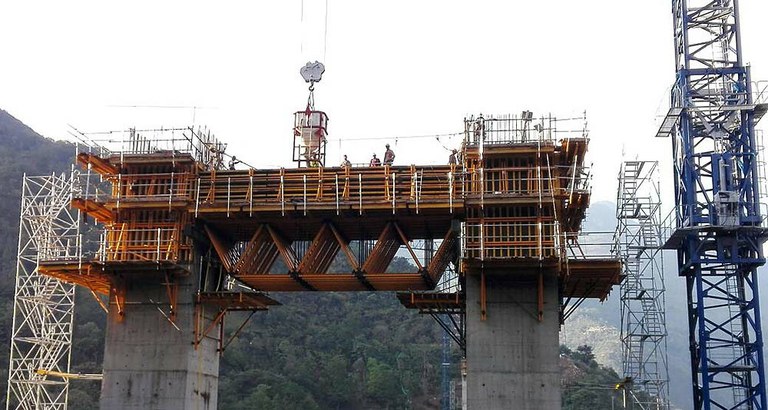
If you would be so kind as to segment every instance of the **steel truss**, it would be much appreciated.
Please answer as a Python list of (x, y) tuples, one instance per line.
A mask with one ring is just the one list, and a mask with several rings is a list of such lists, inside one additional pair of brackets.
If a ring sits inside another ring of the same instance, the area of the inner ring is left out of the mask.
[(626, 380), (631, 380), (631, 388), (636, 391), (632, 396), (643, 409), (669, 409), (669, 382), (666, 338), (667, 332), (665, 316), (665, 290), (662, 254), (659, 241), (661, 230), (660, 196), (657, 167), (659, 163), (652, 161), (624, 161), (619, 174), (619, 187), (617, 195), (617, 208), (616, 251), (623, 261), (625, 278), (621, 285), (621, 338), (623, 346), (623, 374)]
[(766, 263), (761, 247), (767, 237), (759, 204), (759, 186), (754, 121), (765, 109), (753, 101), (749, 69), (742, 61), (737, 0), (673, 0), (673, 11), (677, 77), (672, 92), (672, 106), (665, 122), (673, 136), (676, 207), (676, 228), (666, 246), (677, 249), (679, 275), (686, 277), (694, 409), (766, 409), (766, 391), (758, 289), (757, 267)]
[(73, 173), (38, 177), (24, 177), (22, 191), (13, 321), (6, 409), (45, 409), (58, 410), (67, 408), (68, 379), (50, 375), (70, 372), (75, 286), (38, 273), (38, 262), (43, 259), (62, 259), (80, 260), (82, 256), (81, 238), (77, 213), (70, 210), (69, 206), (73, 191), (77, 185)]

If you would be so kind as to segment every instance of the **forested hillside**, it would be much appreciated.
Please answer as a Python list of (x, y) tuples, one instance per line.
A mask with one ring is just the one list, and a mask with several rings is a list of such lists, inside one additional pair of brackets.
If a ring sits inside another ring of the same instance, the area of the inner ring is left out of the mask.
[[(257, 313), (227, 348), (222, 357), (218, 408), (225, 409), (439, 409), (440, 345), (440, 330), (430, 318), (402, 308), (394, 296), (388, 293), (293, 293), (271, 295), (283, 304), (268, 311)], [(0, 361), (0, 391), (6, 392), (8, 349), (11, 330), (20, 188), (23, 174), (40, 175), (70, 170), (75, 150), (74, 145), (43, 138), (4, 111), (0, 111), (0, 219), (3, 228), (0, 237)], [(561, 361), (565, 374), (577, 374), (580, 383), (564, 377), (564, 397), (566, 408), (575, 410), (600, 408), (612, 399), (609, 387), (617, 376), (596, 363), (591, 348), (584, 347), (570, 351), (564, 349)], [(104, 314), (88, 292), (78, 292), (72, 365), (74, 372), (100, 372), (103, 353)], [(97, 409), (100, 382), (73, 381), (70, 390), (70, 408), (80, 410)], [(226, 326), (233, 331), (246, 316), (230, 315)], [(397, 258), (392, 269), (413, 270), (405, 259)], [(453, 363), (458, 363), (458, 352), (454, 348)], [(453, 368), (453, 377), (458, 377), (456, 364)], [(5, 406), (3, 393), (0, 406)]]

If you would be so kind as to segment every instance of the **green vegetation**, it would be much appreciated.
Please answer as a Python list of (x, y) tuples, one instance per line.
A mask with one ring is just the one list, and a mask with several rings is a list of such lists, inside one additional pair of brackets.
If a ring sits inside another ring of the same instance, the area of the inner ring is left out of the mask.
[(563, 410), (584, 410), (621, 408), (620, 404), (621, 400), (615, 387), (620, 378), (613, 369), (599, 365), (596, 361), (591, 346), (583, 345), (572, 351), (564, 346), (560, 347), (563, 394)]

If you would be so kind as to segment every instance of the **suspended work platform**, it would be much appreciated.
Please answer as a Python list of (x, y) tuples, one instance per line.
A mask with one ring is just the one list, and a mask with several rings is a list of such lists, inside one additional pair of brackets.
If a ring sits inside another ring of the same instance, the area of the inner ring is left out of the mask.
[[(463, 274), (506, 272), (518, 276), (544, 272), (561, 277), (566, 297), (604, 298), (619, 278), (614, 261), (581, 260), (567, 255), (568, 244), (574, 242), (589, 203), (588, 168), (583, 165), (588, 139), (583, 137), (554, 139), (554, 128), (542, 128), (543, 138), (505, 138), (501, 131), (506, 120), (486, 119), (482, 124), (484, 136), (468, 131), (460, 164), (419, 166), (335, 167), (225, 170), (216, 148), (222, 144), (195, 130), (165, 130), (181, 137), (172, 150), (156, 146), (134, 129), (125, 144), (133, 150), (80, 153), (77, 162), (109, 183), (109, 192), (84, 190), (70, 205), (100, 223), (103, 229), (97, 251), (84, 258), (64, 260), (57, 255), (41, 262), (41, 272), (106, 294), (117, 276), (123, 281), (155, 276), (158, 280), (181, 275), (190, 267), (194, 242), (209, 242), (224, 270), (243, 285), (259, 291), (416, 291), (433, 289), (447, 265), (461, 257)], [(435, 257), (423, 265), (409, 244), (414, 240), (438, 241)], [(399, 250), (413, 256), (415, 272), (387, 272), (388, 265)], [(332, 272), (331, 265), (339, 254), (349, 262), (352, 272)], [(285, 267), (283, 272), (274, 271), (278, 258)]]

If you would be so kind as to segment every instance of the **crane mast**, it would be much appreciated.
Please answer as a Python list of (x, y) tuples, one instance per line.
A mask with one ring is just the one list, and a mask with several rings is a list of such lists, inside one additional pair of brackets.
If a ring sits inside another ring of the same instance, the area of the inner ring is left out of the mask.
[(768, 236), (759, 202), (759, 182), (755, 122), (764, 111), (765, 105), (753, 102), (749, 67), (743, 65), (737, 0), (673, 0), (676, 80), (672, 90), (670, 110), (657, 136), (672, 135), (674, 157), (676, 224), (664, 247), (677, 250), (678, 274), (686, 279), (694, 409), (766, 409), (766, 396), (757, 268), (765, 263), (762, 246)]

